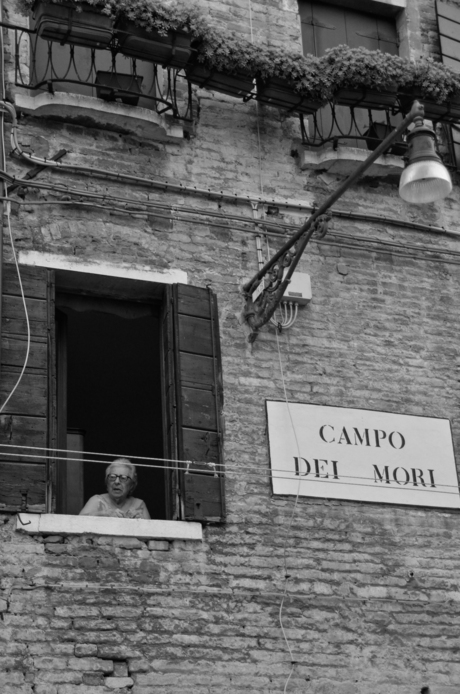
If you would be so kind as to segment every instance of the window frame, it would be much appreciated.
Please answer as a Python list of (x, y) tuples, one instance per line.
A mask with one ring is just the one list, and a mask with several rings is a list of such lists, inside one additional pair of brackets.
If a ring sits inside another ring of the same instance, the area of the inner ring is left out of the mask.
[[(21, 252), (19, 260), (24, 273), (33, 276), (33, 265), (41, 273), (42, 283), (45, 272), (47, 276), (48, 343), (50, 364), (55, 364), (56, 344), (54, 330), (55, 321), (50, 321), (50, 314), (54, 314), (54, 293), (55, 289), (54, 276), (62, 270), (68, 271), (66, 276), (78, 282), (82, 269), (90, 270), (89, 274), (94, 277), (117, 278), (122, 282), (129, 282), (133, 287), (133, 280), (145, 280), (137, 283), (137, 287), (143, 286), (168, 296), (168, 302), (172, 301), (175, 323), (183, 325), (192, 318), (193, 310), (188, 309), (182, 312), (187, 320), (182, 317), (174, 293), (183, 292), (203, 298), (209, 296), (210, 314), (208, 320), (208, 331), (217, 331), (217, 342), (212, 355), (213, 367), (220, 366), (220, 348), (218, 338), (217, 308), (214, 297), (209, 289), (198, 288), (187, 285), (174, 283), (172, 279), (184, 279), (184, 273), (175, 270), (157, 273), (146, 268), (140, 268), (113, 266), (109, 267), (105, 264), (97, 265), (71, 261), (62, 257), (47, 258), (45, 254), (38, 254), (34, 252)], [(196, 521), (209, 522), (224, 522), (225, 515), (223, 491), (224, 477), (221, 457), (217, 469), (220, 473), (215, 476), (216, 466), (212, 463), (204, 463), (204, 467), (197, 464), (183, 463), (178, 465), (178, 477), (181, 489), (181, 503), (172, 521), (158, 521), (172, 523)], [(191, 481), (206, 489), (200, 496), (198, 508), (203, 501), (207, 503), (206, 494), (209, 494), (209, 485), (216, 487), (216, 478), (218, 483), (222, 511), (217, 514), (198, 513), (196, 509), (186, 515), (187, 504), (184, 500), (184, 494), (193, 495), (197, 491), (189, 486)], [(47, 375), (48, 380), (47, 397), (48, 438), (45, 445), (54, 450), (57, 444), (56, 413), (56, 399), (50, 396), (56, 386), (56, 372), (50, 368)], [(53, 496), (50, 492), (56, 481), (53, 471), (52, 454), (47, 461), (46, 508), (28, 509), (26, 501), (23, 508), (8, 508), (7, 511), (20, 512), (35, 511), (47, 517), (53, 508)], [(206, 391), (216, 396), (216, 416), (219, 421), (222, 413), (222, 391), (220, 378), (220, 386), (204, 385)], [(180, 414), (184, 399), (180, 387), (175, 383), (175, 399), (171, 406)], [(180, 331), (175, 330), (172, 344), (174, 353), (182, 339)], [(219, 452), (221, 456), (222, 445), (220, 423), (217, 431)], [(181, 420), (182, 415), (176, 417), (175, 432), (176, 441), (180, 434), (178, 424)], [(176, 379), (181, 365), (176, 358), (173, 365)], [(169, 454), (169, 450), (165, 450), (164, 458), (183, 459)], [(206, 425), (199, 425), (204, 434), (202, 438), (206, 439)], [(179, 451), (187, 450), (180, 443), (175, 450)], [(162, 283), (153, 282), (158, 279), (162, 275)], [(13, 266), (9, 265), (8, 270), (11, 274)], [(202, 388), (199, 383), (194, 385), (195, 388)], [(75, 519), (80, 516), (64, 516)], [(51, 514), (57, 518), (62, 514)], [(154, 531), (151, 527), (146, 534)], [(62, 274), (59, 283), (62, 287)], [(121, 519), (129, 522), (133, 519)], [(165, 275), (169, 275), (165, 283)], [(32, 526), (36, 527), (35, 520)], [(145, 521), (149, 523), (157, 521)]]

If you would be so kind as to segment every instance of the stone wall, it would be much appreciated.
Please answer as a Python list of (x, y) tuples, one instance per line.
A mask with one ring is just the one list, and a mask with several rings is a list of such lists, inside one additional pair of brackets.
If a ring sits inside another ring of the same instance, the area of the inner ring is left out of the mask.
[[(458, 178), (448, 200), (420, 209), (399, 200), (396, 178), (365, 179), (348, 191), (336, 206), (350, 217), (335, 216), (327, 239), (312, 242), (300, 266), (312, 276), (313, 301), (299, 312), (296, 325), (277, 339), (273, 328), (265, 328), (251, 347), (242, 320), (241, 284), (257, 271), (255, 239), (239, 216), (252, 219), (250, 202), (217, 201), (191, 192), (171, 192), (72, 173), (43, 171), (37, 179), (136, 200), (164, 202), (162, 213), (140, 213), (72, 204), (64, 190), (29, 190), (12, 207), (12, 227), (17, 250), (47, 251), (84, 259), (128, 262), (186, 270), (191, 284), (211, 286), (218, 295), (223, 358), (227, 524), (204, 527), (204, 543), (130, 540), (113, 537), (31, 537), (15, 530), (16, 519), (2, 514), (0, 588), (0, 688), (3, 694), (188, 694), (281, 693), (293, 666), (287, 691), (298, 694), (416, 694), (427, 684), (434, 694), (457, 694), (460, 677), (458, 626), (460, 614), (458, 582), (460, 533), (458, 512), (366, 503), (272, 496), (269, 478), (265, 399), (284, 399), (281, 360), (287, 396), (293, 401), (450, 418), (456, 452), (460, 451), (458, 301), (460, 279)], [(298, 165), (300, 134), (297, 120), (273, 109), (199, 90), (194, 94), (199, 113), (190, 140), (159, 142), (51, 120), (23, 116), (18, 129), (23, 148), (45, 158), (64, 147), (67, 161), (256, 198), (275, 199), (270, 220), (299, 227), (310, 205), (323, 201), (342, 179), (323, 172), (301, 172)], [(300, 41), (295, 0), (274, 0), (252, 3), (253, 36), (278, 43)], [(213, 15), (250, 35), (247, 2), (208, 2)], [(437, 54), (433, 1), (409, 5), (421, 18), (423, 46)], [(29, 167), (8, 155), (8, 171), (22, 177)], [(223, 213), (225, 219), (192, 215), (193, 210)], [(379, 222), (355, 217), (355, 213), (381, 215)], [(272, 252), (283, 242), (279, 235), (269, 238)], [(278, 618), (284, 594), (283, 621), (288, 648)], [(279, 204), (287, 198), (306, 208)], [(5, 234), (6, 259), (12, 258)]]

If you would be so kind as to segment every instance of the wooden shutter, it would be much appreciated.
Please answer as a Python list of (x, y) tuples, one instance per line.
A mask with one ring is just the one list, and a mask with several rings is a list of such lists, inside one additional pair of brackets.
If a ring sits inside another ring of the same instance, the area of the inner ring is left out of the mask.
[[(223, 403), (220, 349), (216, 297), (210, 290), (178, 284), (168, 290), (163, 325), (164, 382), (165, 408), (165, 438), (169, 457), (181, 460), (176, 472), (170, 471), (168, 476), (170, 503), (173, 517), (212, 522), (224, 521), (224, 478), (222, 468), (221, 441), (221, 415)], [(180, 513), (176, 499), (180, 498)]]
[[(47, 455), (40, 447), (49, 447), (50, 402), (48, 395), (50, 385), (49, 360), (53, 321), (53, 308), (54, 288), (52, 271), (21, 266), (20, 270), (31, 328), (31, 343), (28, 365), (18, 387), (0, 417), (0, 510), (12, 511), (45, 512), (47, 500), (47, 484), (49, 465), (47, 457), (33, 457)], [(0, 390), (0, 404), (4, 403), (17, 381), (25, 359), (27, 346), (27, 329), (23, 304), (15, 265), (5, 264), (3, 280), (3, 303)], [(11, 448), (18, 445), (24, 448)]]
[(304, 52), (322, 56), (327, 49), (343, 44), (353, 47), (365, 47), (371, 50), (379, 50), (394, 54), (398, 54), (398, 38), (394, 18), (368, 14), (337, 5), (329, 5), (306, 1), (300, 2), (300, 12)]
[[(436, 5), (436, 9), (440, 42), (443, 63), (460, 74), (460, 7), (454, 6), (437, 0)], [(460, 168), (460, 130), (458, 125), (453, 125), (451, 130), (457, 168)]]
[(441, 50), (443, 61), (446, 65), (457, 72), (460, 72), (460, 8), (437, 0), (436, 7), (439, 34)]

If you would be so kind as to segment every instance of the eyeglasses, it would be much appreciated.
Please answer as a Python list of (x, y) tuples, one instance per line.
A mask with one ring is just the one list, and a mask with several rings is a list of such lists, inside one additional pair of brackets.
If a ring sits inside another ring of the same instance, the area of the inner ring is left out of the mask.
[(107, 480), (111, 482), (116, 482), (117, 478), (123, 483), (127, 482), (127, 480), (131, 480), (132, 482), (132, 478), (126, 475), (110, 474), (108, 475), (107, 476)]

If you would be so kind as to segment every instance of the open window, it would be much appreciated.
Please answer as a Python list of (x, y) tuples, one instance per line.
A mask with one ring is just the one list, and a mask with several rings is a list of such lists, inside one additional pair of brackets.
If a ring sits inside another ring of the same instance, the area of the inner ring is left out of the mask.
[[(117, 455), (129, 456), (138, 467), (139, 484), (135, 494), (146, 502), (152, 518), (215, 521), (225, 519), (221, 447), (222, 390), (216, 298), (208, 289), (179, 285), (171, 285), (42, 268), (20, 267), (31, 325), (31, 348), (28, 366), (16, 392), (0, 417), (0, 509), (76, 514), (91, 495), (104, 491), (104, 467)], [(15, 267), (7, 264), (4, 271), (1, 394), (3, 402), (16, 381), (27, 351), (27, 330)]]

